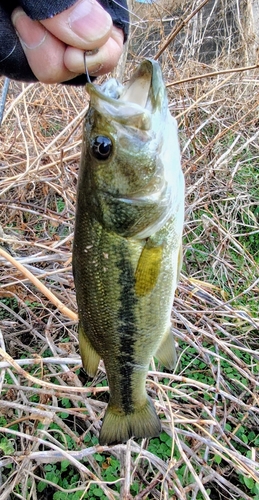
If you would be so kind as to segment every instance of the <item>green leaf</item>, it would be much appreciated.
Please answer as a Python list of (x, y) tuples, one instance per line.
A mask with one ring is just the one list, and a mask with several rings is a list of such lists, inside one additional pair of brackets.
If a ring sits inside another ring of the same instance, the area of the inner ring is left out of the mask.
[(244, 434), (242, 434), (241, 438), (244, 443), (247, 444), (248, 442), (248, 437)]
[(95, 445), (99, 444), (98, 443), (98, 438), (96, 436), (92, 436), (91, 441), (92, 439), (92, 444)]
[(255, 432), (254, 431), (250, 431), (252, 432), (249, 432), (248, 437), (248, 439), (250, 442), (253, 441), (256, 436)]
[(220, 464), (222, 460), (222, 457), (219, 455), (215, 455), (214, 458), (214, 462), (217, 462), (215, 463)]
[(8, 438), (5, 437), (0, 440), (0, 450), (2, 450), (3, 454), (6, 455), (10, 455), (14, 453), (14, 447), (12, 443), (13, 442), (10, 442)]
[(116, 459), (112, 458), (110, 459), (110, 463), (111, 467), (115, 470), (118, 470), (120, 466), (120, 462)]
[(231, 431), (232, 429), (231, 425), (228, 423), (226, 423), (225, 426), (225, 430)]
[(47, 471), (52, 471), (54, 467), (52, 464), (47, 464), (45, 465), (44, 466), (44, 470)]
[(48, 484), (43, 481), (39, 481), (38, 485), (37, 483), (37, 488), (38, 492), (42, 492), (46, 487), (47, 485)]
[(255, 481), (254, 483), (254, 481), (251, 477), (243, 476), (244, 484), (245, 482), (246, 487), (250, 489), (250, 490), (253, 489)]
[(61, 402), (63, 407), (68, 408), (72, 407), (71, 406), (71, 403), (69, 399), (67, 398), (62, 398)]
[(94, 488), (92, 492), (95, 496), (99, 498), (104, 497), (104, 493), (102, 489), (98, 487), (97, 487), (95, 488)]
[(62, 460), (61, 463), (61, 471), (66, 471), (67, 467), (70, 465), (70, 461), (68, 460)]
[(69, 416), (69, 414), (65, 412), (61, 412), (59, 415), (60, 418), (63, 419), (67, 419)]
[(132, 493), (137, 493), (138, 495), (139, 491), (139, 484), (135, 482), (136, 483), (134, 483), (131, 485), (131, 489), (130, 487)]
[(160, 436), (160, 440), (163, 442), (167, 442), (168, 440), (168, 434), (167, 434), (164, 432), (162, 432)]
[(108, 473), (104, 474), (105, 478), (106, 481), (111, 482), (116, 481), (118, 478), (118, 476), (111, 474), (113, 473), (107, 472)]
[(58, 492), (55, 492), (53, 496), (53, 500), (68, 500), (69, 498), (68, 494), (65, 493), (60, 491), (56, 491)]
[(46, 475), (46, 480), (50, 481), (56, 484), (60, 483), (59, 482), (60, 476), (60, 472), (59, 470), (55, 472), (53, 471), (47, 472)]

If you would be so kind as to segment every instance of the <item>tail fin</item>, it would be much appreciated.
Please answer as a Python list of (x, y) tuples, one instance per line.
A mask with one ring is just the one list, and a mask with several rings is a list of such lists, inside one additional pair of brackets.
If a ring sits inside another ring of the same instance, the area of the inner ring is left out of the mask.
[(159, 435), (161, 431), (161, 424), (151, 400), (147, 397), (145, 405), (133, 412), (128, 414), (123, 413), (118, 407), (115, 408), (109, 403), (105, 414), (99, 438), (100, 445), (111, 444), (115, 444), (125, 442), (132, 437), (138, 438), (155, 437)]

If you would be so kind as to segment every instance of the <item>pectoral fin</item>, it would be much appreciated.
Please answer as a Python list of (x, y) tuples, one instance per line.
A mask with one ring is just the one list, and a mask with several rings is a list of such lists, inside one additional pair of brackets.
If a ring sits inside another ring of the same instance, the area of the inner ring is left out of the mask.
[(79, 348), (83, 366), (85, 370), (90, 377), (94, 377), (98, 369), (100, 358), (99, 354), (95, 350), (92, 345), (89, 339), (85, 333), (81, 324), (79, 322), (79, 331), (78, 335), (79, 341)]
[(138, 296), (144, 296), (151, 292), (155, 286), (160, 272), (163, 250), (163, 246), (151, 246), (147, 243), (144, 247), (140, 256), (135, 274), (135, 291)]
[(177, 357), (176, 355), (175, 342), (171, 328), (170, 326), (162, 339), (161, 343), (155, 355), (155, 356), (161, 363), (165, 367), (170, 370), (173, 370), (176, 364)]

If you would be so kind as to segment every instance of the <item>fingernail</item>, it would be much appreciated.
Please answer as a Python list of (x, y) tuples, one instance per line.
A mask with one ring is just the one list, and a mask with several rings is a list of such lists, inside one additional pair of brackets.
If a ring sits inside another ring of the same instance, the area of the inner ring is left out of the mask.
[(112, 26), (111, 16), (94, 0), (83, 0), (79, 3), (77, 3), (75, 7), (71, 13), (68, 21), (69, 25), (73, 32), (82, 38), (87, 40), (89, 42), (97, 40), (103, 37), (107, 33), (109, 32)]
[(99, 50), (100, 49), (96, 48), (91, 50), (86, 50), (84, 51), (85, 57), (96, 55), (99, 51)]
[(39, 23), (31, 20), (25, 13), (21, 8), (16, 8), (12, 15), (12, 21), (14, 26), (18, 33), (19, 38), (25, 47), (29, 49), (34, 49), (40, 46), (45, 40), (47, 33), (46, 29)]

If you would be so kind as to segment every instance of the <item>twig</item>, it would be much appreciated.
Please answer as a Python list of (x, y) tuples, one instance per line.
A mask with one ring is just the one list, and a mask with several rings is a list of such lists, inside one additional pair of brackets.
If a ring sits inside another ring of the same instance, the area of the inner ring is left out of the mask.
[(194, 108), (196, 108), (198, 104), (210, 95), (214, 93), (225, 85), (233, 76), (232, 72), (227, 78), (220, 82), (215, 86), (210, 89), (209, 91), (204, 94), (203, 94), (184, 111), (175, 116), (177, 120), (182, 117), (188, 113)]
[(168, 46), (175, 38), (178, 34), (201, 9), (207, 4), (209, 0), (204, 0), (197, 8), (193, 10), (189, 16), (185, 19), (181, 20), (180, 21), (176, 27), (172, 32), (166, 39), (162, 46), (159, 50), (154, 57), (155, 60), (158, 59)]
[[(44, 358), (45, 357), (40, 357), (30, 358), (25, 358), (13, 360), (20, 366), (27, 365), (47, 364), (58, 365), (67, 364), (78, 365), (79, 368), (82, 365), (80, 357), (72, 358), (74, 357), (48, 357)], [(0, 361), (0, 370), (6, 368), (10, 366), (10, 363), (4, 361)]]
[(65, 306), (46, 286), (42, 284), (38, 278), (37, 278), (27, 269), (19, 262), (7, 252), (0, 247), (0, 255), (13, 265), (27, 278), (28, 278), (39, 291), (48, 298), (53, 305), (63, 314), (74, 321), (78, 321), (78, 315)]
[(40, 379), (35, 377), (31, 375), (18, 365), (11, 356), (0, 348), (0, 354), (15, 370), (18, 374), (28, 380), (34, 384), (47, 388), (60, 392), (60, 391), (82, 393), (93, 393), (102, 392), (109, 389), (106, 387), (81, 387), (65, 386), (53, 384)]
[(105, 482), (99, 480), (97, 476), (89, 469), (76, 458), (68, 451), (50, 442), (45, 440), (38, 437), (31, 436), (27, 434), (17, 431), (11, 429), (7, 429), (3, 427), (0, 427), (0, 433), (6, 434), (7, 433), (24, 439), (29, 441), (36, 442), (44, 447), (51, 448), (49, 449), (56, 451), (62, 457), (62, 461), (66, 459), (79, 470), (81, 471), (86, 478), (91, 478), (92, 482), (96, 482), (103, 490), (107, 495), (107, 499), (114, 500), (110, 493), (105, 483)]
[(130, 488), (131, 480), (130, 482), (131, 470), (131, 440), (129, 439), (126, 444), (126, 448), (121, 450), (121, 455), (120, 459), (121, 465), (121, 476), (124, 480), (122, 481), (120, 495), (120, 499), (123, 500), (131, 500), (132, 498), (131, 494), (130, 493)]
[(211, 72), (200, 75), (191, 76), (183, 79), (168, 83), (166, 85), (167, 88), (185, 83), (187, 83), (198, 80), (206, 78), (211, 78), (230, 73), (240, 73), (246, 71), (248, 71), (259, 68), (259, 63), (257, 64), (245, 67), (236, 68), (232, 68), (224, 70), (214, 71), (216, 72)]
[(2, 120), (2, 125), (14, 109), (17, 103), (23, 99), (23, 96), (36, 84), (31, 83), (23, 89), (23, 91), (13, 100), (11, 104)]

